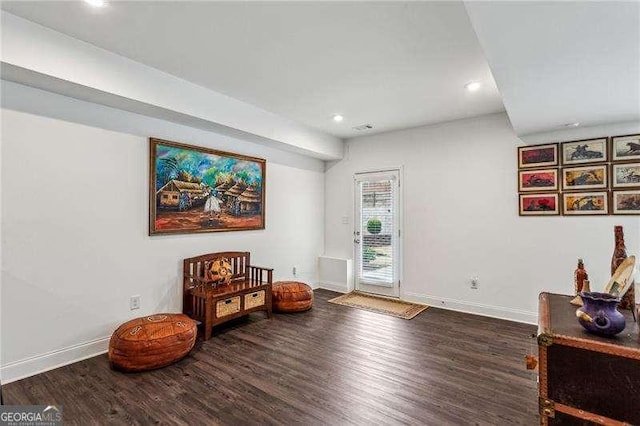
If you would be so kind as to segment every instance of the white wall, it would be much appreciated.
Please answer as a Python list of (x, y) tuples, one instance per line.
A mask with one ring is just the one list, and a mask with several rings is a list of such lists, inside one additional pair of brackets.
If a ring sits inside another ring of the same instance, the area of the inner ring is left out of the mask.
[[(516, 147), (522, 143), (515, 134), (505, 114), (496, 114), (476, 118), (352, 139), (348, 141), (344, 160), (327, 164), (325, 180), (325, 254), (329, 256), (353, 258), (353, 174), (359, 171), (400, 166), (404, 168), (403, 193), (404, 199), (403, 278), (401, 293), (404, 298), (453, 309), (536, 323), (537, 294), (542, 291), (569, 293), (573, 292), (573, 273), (578, 257), (583, 257), (594, 290), (604, 285), (608, 279), (613, 245), (613, 225), (624, 225), (628, 252), (638, 254), (639, 218), (619, 216), (591, 217), (518, 217)], [(471, 290), (468, 282), (472, 276), (479, 276), (479, 290)], [(343, 224), (343, 216), (350, 217), (349, 224)]]
[[(181, 262), (183, 258), (204, 253), (227, 250), (249, 250), (254, 264), (275, 268), (274, 279), (291, 278), (292, 266), (298, 266), (297, 278), (314, 284), (317, 274), (316, 258), (323, 253), (324, 191), (323, 165), (320, 161), (225, 137), (12, 84), (3, 85), (2, 134), (2, 307), (2, 375), (3, 383), (104, 351), (110, 335), (117, 325), (131, 318), (156, 312), (181, 310)], [(194, 235), (148, 237), (148, 135), (259, 156), (267, 158), (266, 230), (252, 231)], [(141, 295), (141, 310), (129, 311), (130, 295)], [(103, 121), (124, 131), (106, 130), (95, 125)], [(38, 115), (23, 111), (29, 108)]]
[(582, 126), (565, 128), (549, 132), (521, 135), (520, 138), (528, 145), (533, 144), (563, 141), (574, 141), (595, 138), (599, 138), (605, 136), (616, 136), (634, 134), (640, 133), (640, 121), (634, 121), (630, 122), (623, 122), (612, 124), (593, 126)]
[[(73, 99), (11, 83), (2, 82), (1, 237), (2, 266), (0, 311), (2, 346), (0, 353), (3, 383), (104, 351), (110, 334), (120, 322), (156, 311), (180, 311), (181, 259), (200, 253), (234, 249), (251, 251), (255, 263), (275, 267), (275, 279), (291, 278), (291, 267), (298, 266), (298, 280), (316, 282), (318, 255), (352, 258), (353, 172), (381, 167), (404, 166), (404, 260), (403, 297), (445, 307), (525, 321), (535, 322), (538, 291), (571, 292), (576, 257), (583, 256), (595, 287), (607, 281), (615, 224), (624, 224), (629, 252), (638, 253), (639, 220), (631, 217), (548, 218), (518, 218), (515, 149), (521, 143), (502, 114), (349, 140), (345, 160), (325, 165), (319, 160), (189, 127)], [(267, 158), (267, 228), (263, 231), (152, 237), (147, 236), (148, 135)], [(129, 311), (129, 296), (142, 295), (142, 309)], [(469, 290), (468, 279), (476, 274), (480, 279), (480, 290)], [(350, 224), (341, 223), (345, 215)]]

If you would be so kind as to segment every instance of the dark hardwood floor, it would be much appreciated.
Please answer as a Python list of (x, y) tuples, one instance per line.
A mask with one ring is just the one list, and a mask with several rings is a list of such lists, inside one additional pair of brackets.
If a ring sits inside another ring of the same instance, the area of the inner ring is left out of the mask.
[(534, 425), (538, 423), (536, 375), (525, 370), (524, 356), (530, 349), (530, 335), (536, 331), (533, 326), (431, 308), (409, 321), (328, 303), (328, 299), (339, 294), (317, 289), (314, 308), (306, 313), (274, 315), (269, 321), (261, 312), (218, 327), (208, 342), (199, 341), (188, 357), (169, 367), (140, 374), (123, 374), (109, 369), (107, 356), (103, 355), (3, 386), (5, 404), (62, 404), (65, 424), (234, 424), (312, 424), (515, 425)]

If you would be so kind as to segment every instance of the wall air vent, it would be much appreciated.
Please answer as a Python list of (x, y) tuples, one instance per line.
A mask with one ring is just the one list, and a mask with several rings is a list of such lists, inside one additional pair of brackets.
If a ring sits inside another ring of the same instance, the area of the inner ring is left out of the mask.
[(353, 127), (354, 130), (363, 131), (371, 130), (374, 127), (370, 124), (364, 124), (357, 126)]

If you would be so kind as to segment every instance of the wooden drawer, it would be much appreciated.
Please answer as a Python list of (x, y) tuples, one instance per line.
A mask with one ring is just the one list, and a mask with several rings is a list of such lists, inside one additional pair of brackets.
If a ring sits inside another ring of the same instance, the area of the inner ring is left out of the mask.
[(262, 283), (239, 280), (228, 285), (223, 285), (215, 287), (207, 287), (203, 286), (191, 288), (189, 292), (190, 298), (186, 311), (204, 325), (204, 339), (208, 340), (212, 334), (212, 328), (227, 321), (258, 311), (265, 311), (270, 318), (272, 310), (272, 288), (271, 283)]
[(264, 305), (265, 303), (265, 290), (261, 290), (251, 293), (244, 295), (244, 310)]
[(216, 304), (216, 318), (219, 318), (230, 315), (240, 312), (240, 296), (231, 297), (223, 300), (218, 301)]

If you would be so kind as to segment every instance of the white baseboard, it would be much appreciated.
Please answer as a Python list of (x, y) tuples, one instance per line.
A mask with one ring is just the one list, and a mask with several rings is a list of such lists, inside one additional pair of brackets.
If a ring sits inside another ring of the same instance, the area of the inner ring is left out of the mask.
[(467, 313), (502, 319), (518, 322), (537, 325), (538, 323), (538, 316), (537, 312), (533, 312), (510, 308), (483, 304), (439, 297), (431, 296), (408, 292), (402, 294), (402, 299), (411, 302), (425, 304), (434, 307)]
[[(434, 307), (495, 318), (537, 325), (538, 321), (538, 316), (537, 312), (532, 312), (510, 308), (482, 304), (471, 302), (407, 292), (402, 292), (401, 299), (406, 301), (428, 305)], [(321, 282), (318, 287), (320, 288), (343, 293), (349, 292), (345, 283)]]
[(341, 293), (347, 293), (349, 292), (348, 287), (346, 283), (345, 283), (323, 282), (319, 283), (318, 284), (318, 288), (329, 290)]
[(104, 337), (46, 353), (3, 365), (0, 369), (0, 375), (3, 385), (28, 377), (99, 355), (107, 352), (110, 337)]

